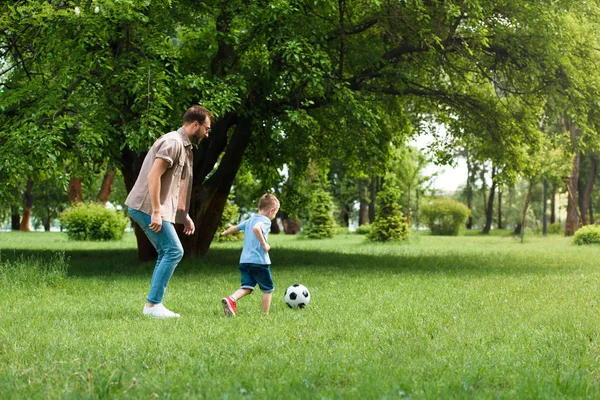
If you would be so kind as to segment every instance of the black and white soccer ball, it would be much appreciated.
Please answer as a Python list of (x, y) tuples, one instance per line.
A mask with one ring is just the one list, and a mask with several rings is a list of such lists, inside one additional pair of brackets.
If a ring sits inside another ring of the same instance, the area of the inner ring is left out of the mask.
[(295, 284), (287, 288), (284, 296), (284, 300), (287, 305), (291, 308), (302, 308), (306, 307), (309, 303), (311, 298), (309, 291), (306, 287), (300, 284)]

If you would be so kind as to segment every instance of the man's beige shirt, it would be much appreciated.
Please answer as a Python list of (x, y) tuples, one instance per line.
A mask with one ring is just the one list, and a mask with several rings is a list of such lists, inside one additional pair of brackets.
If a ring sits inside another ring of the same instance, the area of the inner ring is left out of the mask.
[(192, 144), (182, 128), (161, 136), (150, 149), (145, 158), (137, 180), (125, 202), (127, 206), (145, 213), (151, 216), (152, 210), (147, 179), (155, 159), (160, 158), (168, 162), (168, 168), (161, 177), (160, 200), (160, 211), (162, 220), (173, 223), (184, 223), (189, 209), (192, 185), (192, 171), (193, 161)]

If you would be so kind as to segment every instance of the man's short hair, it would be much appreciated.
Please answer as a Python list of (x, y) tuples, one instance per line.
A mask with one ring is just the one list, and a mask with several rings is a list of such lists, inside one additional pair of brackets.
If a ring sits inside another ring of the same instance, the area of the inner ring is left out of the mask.
[(213, 114), (209, 110), (204, 107), (197, 105), (193, 105), (185, 112), (184, 117), (184, 123), (191, 123), (197, 121), (202, 125), (208, 116), (212, 122), (213, 118)]
[(279, 205), (279, 201), (278, 200), (274, 195), (270, 194), (264, 194), (259, 200), (258, 206), (259, 210), (265, 210), (271, 208), (275, 208)]

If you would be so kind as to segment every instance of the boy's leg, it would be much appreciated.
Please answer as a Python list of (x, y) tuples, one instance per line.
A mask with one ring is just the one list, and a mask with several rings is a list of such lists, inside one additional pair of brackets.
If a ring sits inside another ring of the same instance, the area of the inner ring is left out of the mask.
[(233, 300), (237, 302), (240, 299), (253, 292), (251, 291), (253, 290), (246, 288), (239, 288), (241, 289), (237, 289), (231, 296), (233, 299)]
[(262, 303), (262, 313), (267, 314), (268, 314), (270, 308), (272, 296), (273, 292), (265, 292), (264, 294), (263, 292)]

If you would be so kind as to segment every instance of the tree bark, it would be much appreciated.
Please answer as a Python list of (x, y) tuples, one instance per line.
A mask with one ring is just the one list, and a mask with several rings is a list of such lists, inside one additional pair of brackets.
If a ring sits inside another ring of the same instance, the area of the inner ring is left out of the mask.
[(543, 186), (543, 236), (547, 236), (548, 229), (547, 212), (547, 197), (548, 181), (544, 179)]
[(590, 169), (588, 178), (582, 198), (581, 207), (581, 213), (582, 225), (586, 225), (589, 223), (593, 223), (593, 213), (588, 223), (588, 216), (590, 216), (592, 197), (592, 193), (597, 173), (597, 161), (596, 157), (592, 155), (590, 158)]
[(550, 206), (551, 210), (550, 211), (550, 224), (554, 224), (556, 221), (556, 197), (557, 189), (556, 184), (553, 184), (552, 186), (550, 202)]
[(97, 198), (98, 201), (105, 204), (109, 201), (113, 188), (113, 184), (116, 174), (117, 170), (114, 168), (110, 168), (112, 169), (107, 170), (103, 178), (102, 184), (99, 192)]
[(492, 184), (490, 188), (489, 198), (487, 199), (486, 206), (486, 221), (482, 233), (487, 234), (490, 232), (493, 218), (493, 207), (496, 188), (496, 183), (495, 179), (496, 173), (496, 167), (492, 167)]
[[(580, 161), (581, 155), (580, 151), (576, 151), (573, 158), (571, 173), (566, 183), (567, 190), (568, 194), (567, 215), (565, 226), (565, 236), (573, 236), (579, 227), (580, 218), (579, 217), (577, 197), (578, 193), (578, 184), (580, 169)], [(575, 143), (579, 135), (579, 129), (567, 118), (563, 118), (563, 124), (565, 128), (570, 134), (572, 142)]]
[(525, 203), (522, 214), (521, 224), (520, 229), (521, 243), (523, 243), (524, 239), (526, 223), (526, 213), (530, 202), (531, 196), (532, 187), (533, 183), (531, 181), (530, 183), (526, 198)]
[(297, 219), (286, 214), (284, 215), (286, 216), (282, 215), (282, 222), (284, 229), (285, 234), (291, 235), (295, 235), (299, 233), (300, 231), (300, 227), (299, 223)]
[(70, 204), (81, 203), (83, 200), (81, 178), (75, 178), (70, 179), (68, 187), (68, 199)]
[(360, 180), (359, 185), (359, 200), (360, 204), (359, 209), (359, 220), (358, 225), (363, 225), (368, 223), (368, 215), (367, 182), (364, 180)]
[(369, 189), (370, 201), (368, 207), (368, 213), (369, 223), (371, 224), (375, 221), (376, 207), (376, 197), (377, 193), (380, 189), (379, 182), (379, 177), (373, 177), (370, 184)]
[(466, 228), (470, 230), (472, 229), (473, 222), (472, 213), (472, 199), (473, 197), (471, 181), (472, 168), (473, 169), (467, 152), (466, 160), (467, 166), (467, 181), (465, 190), (467, 199), (467, 206), (470, 212), (466, 224)]
[[(122, 169), (121, 169), (127, 193), (131, 191), (139, 174), (145, 154), (139, 156), (126, 146), (122, 152)], [(138, 259), (143, 262), (153, 260), (157, 258), (157, 254), (156, 250), (143, 231), (136, 223), (132, 221), (137, 243), (138, 255)]]
[(26, 189), (24, 193), (24, 205), (22, 218), (20, 224), (20, 231), (30, 232), (30, 224), (31, 210), (33, 203), (33, 197), (32, 193), (33, 185), (33, 180), (29, 178), (26, 185)]
[(499, 190), (498, 193), (498, 215), (497, 226), (499, 230), (502, 229), (503, 229), (502, 216), (502, 190)]
[(241, 164), (244, 153), (250, 141), (252, 133), (252, 116), (242, 116), (237, 121), (231, 140), (227, 144), (227, 128), (224, 124), (219, 127), (220, 132), (213, 136), (214, 142), (209, 145), (218, 148), (226, 143), (226, 149), (216, 171), (206, 180), (207, 175), (210, 171), (208, 163), (214, 166), (221, 151), (211, 151), (206, 154), (206, 158), (202, 160), (202, 165), (199, 176), (194, 176), (194, 182), (192, 190), (192, 200), (190, 210), (190, 216), (195, 222), (196, 230), (193, 236), (181, 238), (186, 254), (204, 255), (208, 250), (217, 228), (233, 182)]
[(277, 219), (278, 218), (274, 218), (271, 222), (271, 228), (270, 233), (275, 234), (279, 234), (281, 230), (280, 229)]
[(11, 229), (12, 231), (16, 231), (20, 230), (20, 219), (19, 208), (12, 205), (11, 210)]
[(408, 190), (407, 209), (406, 222), (409, 227), (411, 226), (411, 185), (408, 185)]

